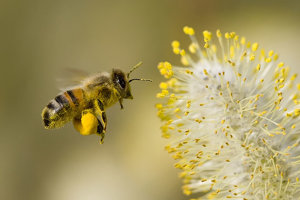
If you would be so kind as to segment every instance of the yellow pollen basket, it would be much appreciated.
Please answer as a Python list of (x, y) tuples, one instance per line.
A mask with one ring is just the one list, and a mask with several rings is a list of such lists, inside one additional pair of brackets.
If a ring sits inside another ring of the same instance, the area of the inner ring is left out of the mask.
[(90, 113), (85, 113), (87, 114), (83, 114), (80, 120), (74, 120), (73, 123), (74, 126), (77, 131), (82, 135), (90, 135), (96, 133), (98, 124), (98, 120), (97, 119), (94, 115)]

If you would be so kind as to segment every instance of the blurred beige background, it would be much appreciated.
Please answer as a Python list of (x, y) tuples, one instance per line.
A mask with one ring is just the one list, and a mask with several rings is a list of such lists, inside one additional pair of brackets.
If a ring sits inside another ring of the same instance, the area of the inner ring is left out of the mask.
[[(193, 26), (200, 36), (204, 28), (214, 32), (218, 27), (223, 31), (235, 31), (253, 41), (257, 41), (267, 49), (273, 49), (280, 54), (281, 59), (292, 66), (294, 71), (299, 71), (300, 33), (300, 3), (296, 0), (251, 0), (218, 0), (151, 0), (147, 1), (135, 0), (120, 1), (88, 0), (0, 0), (1, 37), (0, 46), (1, 80), (0, 115), (0, 200), (95, 200), (104, 199), (115, 200), (119, 199), (130, 200), (141, 199), (145, 200), (190, 199), (181, 193), (181, 181), (177, 176), (178, 171), (173, 168), (174, 162), (164, 150), (165, 140), (160, 137), (160, 122), (157, 118), (154, 105), (157, 101), (154, 96), (159, 90), (157, 85), (162, 79), (156, 69), (157, 63), (163, 60), (179, 63), (179, 58), (173, 55), (169, 43), (175, 39), (180, 39), (184, 45), (190, 41), (182, 32), (182, 26), (187, 25)], [(121, 111), (118, 104), (108, 110), (108, 133), (104, 145), (99, 145), (97, 136), (84, 137), (78, 134), (70, 124), (59, 130), (44, 130), (40, 114), (43, 108), (58, 92), (56, 80), (65, 68), (77, 68), (92, 72), (104, 71), (116, 67), (127, 70), (141, 60), (145, 63), (132, 77), (152, 78), (155, 83), (134, 82), (132, 88), (135, 99), (124, 101), (125, 109)]]

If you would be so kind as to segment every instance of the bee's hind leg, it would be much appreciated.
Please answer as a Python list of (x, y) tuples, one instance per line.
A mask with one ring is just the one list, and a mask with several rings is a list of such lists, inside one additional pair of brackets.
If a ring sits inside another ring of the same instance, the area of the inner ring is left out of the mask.
[(105, 143), (104, 142), (105, 134), (105, 129), (104, 131), (101, 123), (100, 120), (98, 120), (97, 133), (98, 134), (101, 136), (100, 143), (101, 144)]

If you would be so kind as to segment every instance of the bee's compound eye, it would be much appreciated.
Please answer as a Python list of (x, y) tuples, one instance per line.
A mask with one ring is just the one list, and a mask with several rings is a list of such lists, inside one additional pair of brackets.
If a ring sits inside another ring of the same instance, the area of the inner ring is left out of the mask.
[(120, 86), (124, 89), (126, 85), (126, 83), (123, 77), (118, 77), (117, 81)]

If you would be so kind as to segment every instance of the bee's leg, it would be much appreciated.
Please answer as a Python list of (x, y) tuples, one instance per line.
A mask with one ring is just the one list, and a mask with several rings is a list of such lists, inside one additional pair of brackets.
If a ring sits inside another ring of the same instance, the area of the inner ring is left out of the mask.
[(120, 102), (121, 109), (124, 109), (122, 102), (123, 102), (123, 99), (119, 99), (119, 104)]
[(104, 139), (107, 125), (107, 119), (106, 114), (104, 110), (104, 106), (101, 100), (95, 100), (94, 103), (94, 107), (95, 111), (94, 111), (97, 116), (98, 120), (97, 132), (101, 137), (100, 143), (103, 144)]
[(101, 123), (100, 120), (98, 120), (97, 133), (98, 134), (101, 136), (100, 143), (101, 144), (105, 143), (104, 142), (105, 134), (105, 129), (104, 131)]
[(88, 135), (96, 133), (98, 124), (98, 120), (94, 114), (92, 109), (87, 109), (82, 111), (81, 116), (77, 117), (73, 119), (73, 124), (75, 128), (80, 134), (84, 135)]

